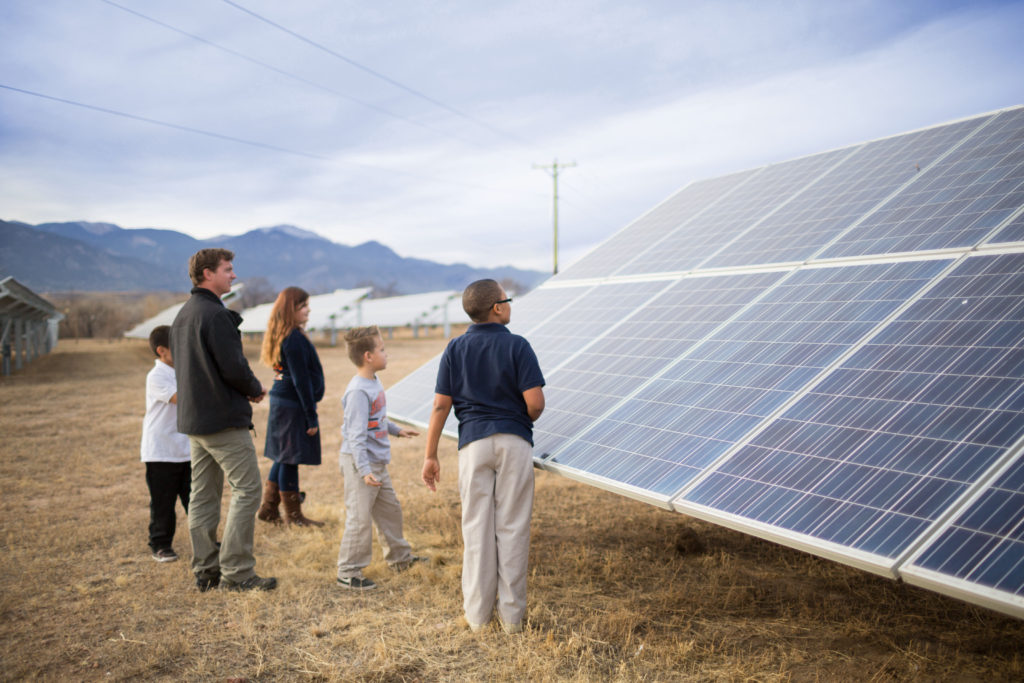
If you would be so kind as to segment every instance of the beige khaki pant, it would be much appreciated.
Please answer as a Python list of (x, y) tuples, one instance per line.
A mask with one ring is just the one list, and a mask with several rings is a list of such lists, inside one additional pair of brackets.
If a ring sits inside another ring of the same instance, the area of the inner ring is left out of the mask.
[(534, 485), (534, 477), (531, 445), (520, 437), (508, 434), (497, 434), (472, 442), (459, 450), (459, 488), (462, 505), (462, 529), (464, 544), (462, 582), (466, 620), (473, 624), (484, 624), (490, 621), (496, 598), (499, 616), (506, 624), (516, 624), (522, 620), (526, 611), (527, 572)]
[(367, 485), (357, 471), (352, 454), (340, 453), (339, 460), (344, 481), (346, 515), (345, 526), (338, 554), (338, 578), (362, 577), (362, 568), (368, 567), (372, 559), (372, 528), (376, 526), (385, 561), (390, 565), (407, 562), (412, 556), (410, 544), (403, 538), (403, 520), (401, 507), (388, 472), (386, 465), (371, 465), (372, 474), (382, 485), (378, 487)]
[[(219, 574), (231, 582), (239, 583), (254, 575), (254, 542), (255, 514), (261, 503), (262, 484), (257, 462), (256, 450), (248, 430), (240, 427), (206, 435), (190, 435), (192, 479), (188, 521), (193, 552), (192, 569), (197, 577), (208, 578)], [(231, 489), (231, 498), (220, 549), (216, 544), (216, 533), (220, 520), (222, 496), (225, 476)]]

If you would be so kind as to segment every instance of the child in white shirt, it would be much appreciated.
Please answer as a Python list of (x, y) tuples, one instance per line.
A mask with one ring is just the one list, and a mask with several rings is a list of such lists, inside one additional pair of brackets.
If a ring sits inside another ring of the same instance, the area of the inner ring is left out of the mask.
[(410, 437), (419, 435), (415, 430), (400, 428), (387, 420), (385, 392), (375, 373), (387, 367), (387, 356), (382, 338), (376, 326), (351, 329), (346, 336), (349, 357), (359, 369), (348, 385), (342, 400), (344, 415), (342, 434), (343, 440), (339, 461), (345, 484), (346, 521), (338, 557), (337, 583), (345, 589), (369, 590), (377, 587), (375, 582), (363, 576), (363, 570), (372, 560), (372, 525), (376, 525), (386, 561), (394, 571), (403, 571), (424, 558), (413, 555), (402, 531), (402, 511), (387, 470), (390, 459), (389, 436)]
[(146, 379), (146, 412), (143, 423), (141, 447), (141, 459), (146, 465), (146, 480), (150, 495), (149, 544), (153, 559), (160, 562), (171, 562), (179, 559), (172, 546), (176, 525), (175, 499), (179, 499), (187, 515), (190, 493), (191, 475), (189, 439), (177, 431), (177, 398), (176, 377), (169, 345), (169, 325), (155, 327), (149, 338), (150, 347), (157, 358)]

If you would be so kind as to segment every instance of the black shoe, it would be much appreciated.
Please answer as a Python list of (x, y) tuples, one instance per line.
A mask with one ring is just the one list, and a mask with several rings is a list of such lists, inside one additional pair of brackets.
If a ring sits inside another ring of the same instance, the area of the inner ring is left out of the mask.
[(200, 592), (205, 592), (212, 589), (217, 588), (220, 582), (220, 574), (209, 576), (196, 576), (196, 586)]
[(389, 565), (392, 570), (398, 573), (404, 572), (409, 569), (417, 563), (428, 562), (429, 558), (421, 556), (412, 555), (408, 560)]
[(346, 577), (344, 578), (338, 578), (337, 582), (341, 587), (352, 590), (357, 590), (362, 591), (376, 589), (378, 585), (370, 579), (361, 577)]
[(234, 583), (227, 580), (224, 581), (224, 588), (231, 591), (248, 591), (252, 590), (267, 591), (274, 590), (277, 586), (277, 579), (274, 577), (261, 577), (254, 575), (238, 583)]

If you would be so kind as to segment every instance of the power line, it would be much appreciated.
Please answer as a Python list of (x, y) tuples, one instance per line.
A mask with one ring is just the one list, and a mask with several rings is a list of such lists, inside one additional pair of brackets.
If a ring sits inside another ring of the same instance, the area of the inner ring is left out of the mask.
[(75, 101), (15, 87), (0, 83), (0, 88), (44, 99), (138, 121), (191, 133), (284, 153), (319, 160), (329, 160), (327, 157), (227, 135), (132, 114), (103, 107)]
[(273, 27), (350, 65), (392, 85), (404, 91), (486, 129), (502, 137), (508, 138), (521, 144), (527, 144), (521, 138), (495, 127), (490, 124), (393, 79), (292, 30), (285, 27), (231, 0), (221, 0), (225, 3)]
[(382, 107), (341, 92), (293, 73), (279, 68), (258, 59), (183, 30), (130, 8), (124, 6), (110, 0), (98, 0), (104, 3), (206, 45), (219, 50), (286, 77), (373, 110), (377, 112), (422, 128), (436, 134), (447, 137), (475, 146), (480, 146), (476, 143), (445, 132), (415, 120), (390, 111)]
[[(323, 156), (209, 131), (150, 118), (28, 90), (0, 83), (0, 88), (39, 98), (150, 124), (278, 152), (324, 161), (332, 162), (336, 160)], [(422, 175), (407, 171), (382, 167), (348, 160), (343, 160), (343, 164), (404, 176), (423, 181), (500, 193), (506, 193), (508, 189), (494, 188), (477, 184), (443, 179), (433, 176)]]

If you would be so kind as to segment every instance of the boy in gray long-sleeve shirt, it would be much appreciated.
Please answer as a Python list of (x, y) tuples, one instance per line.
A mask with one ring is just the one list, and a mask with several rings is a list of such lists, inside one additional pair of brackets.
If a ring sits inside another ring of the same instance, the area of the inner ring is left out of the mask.
[(387, 420), (385, 392), (375, 373), (387, 367), (387, 357), (382, 338), (376, 326), (352, 329), (346, 336), (349, 357), (359, 370), (347, 387), (342, 400), (344, 416), (339, 464), (345, 480), (346, 521), (338, 557), (338, 584), (346, 589), (365, 590), (376, 588), (376, 584), (361, 572), (372, 560), (372, 524), (376, 525), (386, 561), (393, 570), (402, 571), (423, 558), (412, 555), (409, 543), (404, 539), (402, 531), (402, 511), (387, 470), (390, 459), (389, 436), (406, 437), (417, 436), (419, 432), (400, 428)]

